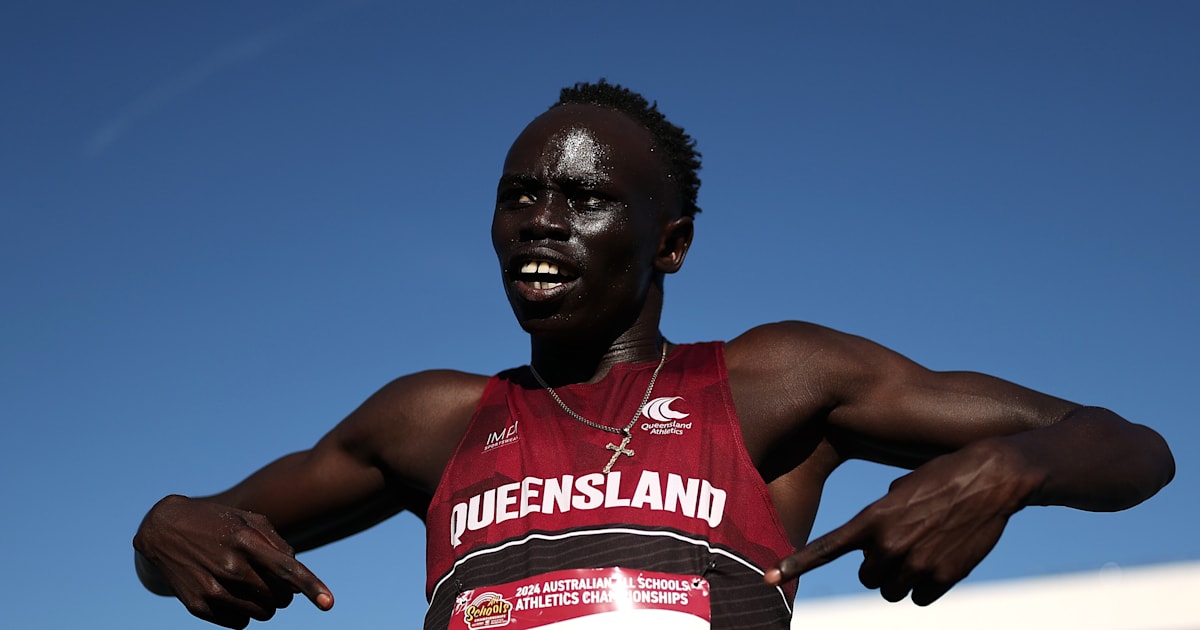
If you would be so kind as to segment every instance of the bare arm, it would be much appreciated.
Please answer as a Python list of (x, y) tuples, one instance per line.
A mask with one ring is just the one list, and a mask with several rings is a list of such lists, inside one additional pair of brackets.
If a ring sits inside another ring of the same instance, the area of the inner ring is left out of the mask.
[(863, 550), (862, 582), (894, 601), (911, 592), (916, 603), (930, 603), (968, 574), (994, 546), (1010, 516), (1028, 504), (1061, 505), (1090, 510), (1120, 510), (1145, 500), (1170, 480), (1175, 469), (1169, 449), (1158, 434), (1106, 410), (1081, 406), (989, 376), (966, 372), (932, 372), (870, 341), (806, 324), (790, 323), (759, 328), (742, 337), (774, 360), (757, 369), (774, 369), (785, 376), (773, 386), (792, 394), (774, 408), (756, 409), (746, 430), (748, 446), (754, 444), (768, 470), (783, 471), (805, 466), (803, 460), (789, 459), (787, 444), (800, 434), (831, 447), (841, 459), (860, 458), (916, 469), (893, 483), (889, 493), (840, 528), (811, 542), (767, 574), (773, 583), (791, 579), (852, 550)]
[(290, 602), (294, 593), (302, 593), (324, 610), (333, 605), (331, 591), (294, 556), (294, 548), (308, 549), (356, 533), (402, 510), (412, 510), (422, 517), (445, 465), (482, 392), (487, 378), (453, 372), (428, 372), (398, 379), (375, 394), (309, 450), (281, 457), (225, 492), (205, 498), (166, 497), (147, 514), (134, 539), (138, 574), (147, 588), (156, 593), (176, 595), (195, 616), (227, 627), (241, 628), (251, 619), (265, 620)]

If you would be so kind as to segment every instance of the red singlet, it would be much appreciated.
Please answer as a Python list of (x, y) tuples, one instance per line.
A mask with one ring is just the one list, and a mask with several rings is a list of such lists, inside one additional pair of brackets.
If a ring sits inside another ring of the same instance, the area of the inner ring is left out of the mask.
[[(427, 515), (427, 596), (430, 601), (425, 630), (445, 629), (459, 592), (563, 569), (617, 567), (704, 577), (711, 584), (712, 628), (788, 628), (795, 585), (777, 589), (762, 582), (763, 569), (793, 551), (762, 479), (746, 452), (730, 392), (721, 342), (678, 346), (669, 355), (643, 412), (632, 429), (631, 456), (620, 456), (608, 475), (601, 472), (622, 437), (586, 426), (567, 415), (524, 367), (504, 372), (489, 380), (480, 404), (438, 486)], [(584, 418), (619, 429), (629, 422), (640, 403), (657, 362), (615, 365), (601, 382), (555, 388), (564, 402)]]

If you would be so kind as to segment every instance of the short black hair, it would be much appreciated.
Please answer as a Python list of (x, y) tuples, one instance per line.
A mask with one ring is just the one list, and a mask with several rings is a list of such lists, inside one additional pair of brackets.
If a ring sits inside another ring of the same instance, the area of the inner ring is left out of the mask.
[(701, 155), (695, 148), (696, 142), (681, 128), (669, 122), (657, 108), (657, 102), (651, 103), (641, 95), (617, 84), (610, 84), (602, 77), (597, 83), (580, 82), (561, 90), (559, 99), (551, 108), (568, 104), (587, 104), (617, 110), (629, 116), (644, 126), (651, 134), (658, 149), (662, 151), (668, 169), (668, 177), (674, 181), (680, 198), (682, 216), (693, 216), (700, 211), (697, 202), (700, 179), (698, 173), (701, 167)]

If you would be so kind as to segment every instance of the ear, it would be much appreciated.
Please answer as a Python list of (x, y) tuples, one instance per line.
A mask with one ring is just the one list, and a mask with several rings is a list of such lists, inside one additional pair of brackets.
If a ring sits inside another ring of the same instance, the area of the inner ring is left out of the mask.
[(682, 216), (671, 221), (666, 224), (655, 261), (656, 270), (665, 274), (675, 273), (681, 268), (692, 241), (694, 233), (693, 216)]

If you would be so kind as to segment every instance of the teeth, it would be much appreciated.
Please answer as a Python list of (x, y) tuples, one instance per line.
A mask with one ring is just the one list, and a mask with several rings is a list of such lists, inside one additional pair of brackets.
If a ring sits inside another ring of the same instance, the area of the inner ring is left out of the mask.
[(549, 282), (535, 281), (531, 284), (534, 289), (541, 290), (551, 289), (556, 287), (561, 286), (562, 283), (554, 282)]
[(521, 273), (531, 274), (536, 273), (540, 274), (559, 275), (559, 269), (556, 264), (544, 261), (531, 261), (524, 264), (521, 269)]

